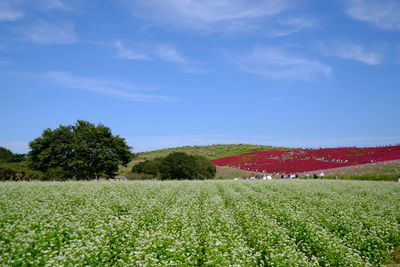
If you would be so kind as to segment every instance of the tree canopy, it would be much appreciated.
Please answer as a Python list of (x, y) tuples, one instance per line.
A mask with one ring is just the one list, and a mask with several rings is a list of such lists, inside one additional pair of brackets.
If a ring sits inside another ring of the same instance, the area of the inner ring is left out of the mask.
[(13, 155), (13, 154), (9, 149), (2, 147), (0, 147), (0, 163), (8, 163), (12, 157)]
[(137, 164), (132, 168), (132, 172), (137, 173), (143, 173), (153, 175), (153, 177), (163, 180), (182, 180), (186, 179), (191, 180), (202, 180), (215, 178), (216, 168), (212, 162), (203, 156), (193, 155), (189, 155), (183, 152), (174, 152), (165, 157), (160, 157), (153, 160), (147, 160)]
[(20, 154), (14, 153), (8, 149), (3, 147), (0, 147), (0, 163), (9, 163), (25, 161), (26, 159), (26, 154)]
[(100, 124), (97, 126), (86, 121), (78, 120), (75, 125), (59, 126), (59, 128), (53, 130), (49, 129), (44, 130), (41, 136), (29, 143), (31, 150), (28, 155), (33, 169), (45, 172), (55, 172), (64, 178), (71, 178), (79, 180), (86, 179), (92, 179), (101, 176), (105, 176), (109, 177), (114, 176), (117, 171), (119, 165), (126, 165), (133, 157), (130, 148), (126, 143), (124, 138), (112, 135), (110, 128)]

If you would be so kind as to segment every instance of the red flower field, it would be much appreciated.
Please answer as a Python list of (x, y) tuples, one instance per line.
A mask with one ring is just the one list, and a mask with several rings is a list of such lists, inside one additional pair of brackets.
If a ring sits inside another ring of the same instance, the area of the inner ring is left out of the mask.
[(271, 173), (297, 173), (328, 169), (363, 164), (386, 161), (395, 160), (400, 159), (400, 144), (393, 146), (359, 148), (351, 147), (337, 148), (305, 149), (278, 151), (268, 151), (248, 153), (235, 156), (227, 157), (213, 160), (214, 164), (220, 166), (227, 166), (252, 171)]

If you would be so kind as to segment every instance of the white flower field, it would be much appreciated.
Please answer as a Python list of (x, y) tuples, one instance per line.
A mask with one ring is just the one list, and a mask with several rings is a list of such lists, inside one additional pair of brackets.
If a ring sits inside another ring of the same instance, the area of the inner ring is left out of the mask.
[(400, 246), (400, 184), (389, 182), (365, 182), (314, 180), (275, 180), (271, 181), (187, 181), (151, 182), (0, 182), (0, 266), (41, 265), (47, 266), (68, 265), (141, 265), (153, 266), (182, 265), (298, 266), (341, 265), (356, 266), (383, 265), (399, 261), (398, 255)]

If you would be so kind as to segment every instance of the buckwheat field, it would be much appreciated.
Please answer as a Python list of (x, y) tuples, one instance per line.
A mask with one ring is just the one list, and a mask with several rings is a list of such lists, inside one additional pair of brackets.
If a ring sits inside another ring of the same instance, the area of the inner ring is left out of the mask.
[(147, 182), (0, 182), (0, 265), (43, 265), (47, 266), (68, 265), (146, 265), (150, 266), (183, 265), (255, 265), (274, 266), (363, 265), (382, 265), (399, 262), (400, 232), (400, 184), (389, 182), (364, 182), (313, 180), (275, 180), (271, 181), (193, 181)]

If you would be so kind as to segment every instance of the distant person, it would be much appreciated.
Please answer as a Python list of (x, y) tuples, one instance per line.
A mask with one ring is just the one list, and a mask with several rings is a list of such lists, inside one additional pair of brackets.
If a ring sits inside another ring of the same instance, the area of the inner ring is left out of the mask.
[(314, 179), (318, 179), (318, 175), (315, 173), (314, 172), (313, 177)]
[(320, 174), (321, 179), (324, 179), (324, 173), (322, 171)]
[(300, 177), (299, 176), (298, 173), (295, 173), (295, 177), (296, 179)]
[(305, 179), (308, 179), (309, 178), (309, 174), (307, 172), (305, 175)]

